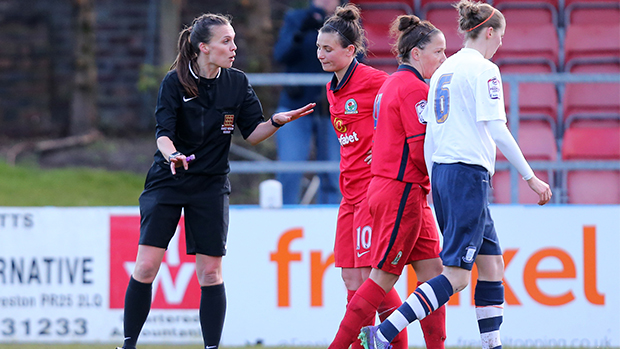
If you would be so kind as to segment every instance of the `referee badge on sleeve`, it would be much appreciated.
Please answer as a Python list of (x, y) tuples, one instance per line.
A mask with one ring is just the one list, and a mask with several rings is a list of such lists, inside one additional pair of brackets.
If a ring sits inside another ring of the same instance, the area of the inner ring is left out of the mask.
[(494, 78), (489, 79), (487, 85), (488, 83), (488, 89), (490, 98), (493, 99), (500, 99), (501, 90), (500, 85), (499, 79), (496, 77), (492, 77)]
[(224, 134), (230, 134), (234, 129), (234, 114), (224, 114), (224, 122), (221, 127), (221, 131), (222, 130)]

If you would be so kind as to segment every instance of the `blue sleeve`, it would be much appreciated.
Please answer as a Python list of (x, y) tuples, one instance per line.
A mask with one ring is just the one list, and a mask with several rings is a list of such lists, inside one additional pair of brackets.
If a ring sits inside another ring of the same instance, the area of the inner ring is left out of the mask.
[(177, 82), (172, 78), (170, 72), (162, 82), (159, 90), (155, 114), (156, 122), (156, 138), (166, 136), (175, 142), (177, 115), (178, 110), (180, 107), (180, 98), (181, 98)]
[(283, 26), (281, 28), (278, 39), (274, 47), (274, 58), (278, 63), (287, 64), (292, 60), (299, 59), (298, 55), (303, 44), (303, 39), (301, 29), (301, 27), (304, 21), (307, 11), (301, 10), (294, 11), (290, 11), (286, 14)]

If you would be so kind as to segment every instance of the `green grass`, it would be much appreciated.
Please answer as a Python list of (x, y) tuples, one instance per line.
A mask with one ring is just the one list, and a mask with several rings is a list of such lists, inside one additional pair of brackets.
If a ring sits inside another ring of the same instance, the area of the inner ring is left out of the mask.
[(138, 198), (143, 188), (145, 174), (140, 175), (128, 172), (114, 172), (85, 168), (41, 169), (34, 166), (18, 166), (12, 167), (0, 161), (0, 206), (138, 206)]
[[(0, 349), (82, 349), (86, 348), (91, 349), (114, 349), (116, 344), (4, 344), (0, 343)], [(236, 347), (224, 346), (220, 349), (324, 349), (324, 347), (314, 346), (292, 346), (288, 347), (282, 346), (259, 346), (234, 346)], [(139, 344), (138, 349), (192, 349), (201, 348), (200, 344), (188, 345), (153, 345)], [(508, 349), (533, 349), (530, 347), (509, 347), (503, 346)], [(537, 347), (534, 349), (559, 349), (556, 347)], [(411, 347), (408, 349), (425, 349), (422, 347)], [(445, 347), (448, 349), (458, 349), (462, 347)], [(474, 347), (464, 347), (468, 349), (477, 349)], [(620, 349), (620, 348), (611, 348), (609, 349)]]
[[(37, 344), (30, 343), (18, 344), (6, 344), (0, 343), (0, 349), (86, 349), (84, 348), (93, 349), (114, 349), (116, 344)], [(153, 345), (139, 344), (138, 349), (193, 349), (200, 348), (201, 344), (185, 345)], [(322, 347), (311, 347), (297, 346), (293, 347), (273, 346), (252, 346), (230, 347), (225, 346), (221, 349), (259, 349), (263, 348), (274, 349), (325, 349)], [(413, 349), (423, 349), (421, 348), (410, 348)], [(536, 348), (539, 349), (546, 349), (544, 348)]]
[[(87, 344), (0, 344), (0, 349), (86, 349), (84, 348), (93, 349), (112, 349), (116, 348), (114, 344), (92, 344)], [(200, 348), (200, 345), (145, 345), (147, 344), (138, 346), (141, 349), (191, 349)], [(300, 349), (299, 347), (294, 349)]]
[[(86, 348), (91, 349), (113, 349), (115, 348), (114, 344), (4, 344), (0, 343), (0, 349), (82, 349)], [(277, 346), (254, 346), (228, 347), (225, 346), (221, 349), (305, 349), (324, 349), (324, 347), (318, 347), (296, 346), (291, 347)], [(200, 344), (195, 345), (139, 345), (138, 349), (192, 349), (201, 348)], [(508, 349), (533, 349), (530, 347), (523, 348), (517, 347), (504, 347)], [(557, 349), (557, 347), (536, 347), (536, 349)], [(445, 347), (449, 349), (458, 349), (461, 347)], [(410, 349), (422, 349), (424, 348), (410, 347)], [(471, 349), (477, 349), (470, 347), (465, 347)]]
[[(114, 344), (35, 344), (0, 344), (0, 349), (82, 349), (86, 348), (91, 349), (115, 349)], [(325, 349), (322, 347), (312, 347), (296, 346), (292, 347), (274, 346), (246, 346), (242, 347), (220, 347), (223, 349), (262, 349), (260, 348), (269, 349)], [(139, 345), (138, 349), (193, 349), (200, 348), (200, 344), (195, 345)], [(558, 349), (553, 347), (536, 347), (536, 349)], [(509, 349), (533, 349), (530, 347), (526, 348), (510, 347), (506, 347)], [(410, 347), (410, 349), (424, 349), (422, 348)], [(452, 347), (452, 349), (458, 349), (458, 347)], [(475, 348), (468, 347), (471, 349), (477, 349)]]
[[(86, 348), (91, 349), (114, 349), (116, 345), (112, 344), (45, 344), (0, 344), (0, 349), (82, 349)], [(191, 349), (200, 348), (200, 345), (182, 345), (184, 346), (178, 345), (173, 346), (171, 345), (140, 345), (139, 348), (142, 349)]]

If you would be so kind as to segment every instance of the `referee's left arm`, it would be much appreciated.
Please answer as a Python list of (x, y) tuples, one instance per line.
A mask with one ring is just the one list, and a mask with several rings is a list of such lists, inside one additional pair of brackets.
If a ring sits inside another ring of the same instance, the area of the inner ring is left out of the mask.
[(301, 108), (289, 111), (274, 114), (270, 119), (257, 125), (254, 130), (246, 139), (250, 144), (255, 145), (263, 141), (271, 136), (276, 132), (278, 128), (290, 122), (313, 112), (316, 105), (316, 103), (310, 103)]

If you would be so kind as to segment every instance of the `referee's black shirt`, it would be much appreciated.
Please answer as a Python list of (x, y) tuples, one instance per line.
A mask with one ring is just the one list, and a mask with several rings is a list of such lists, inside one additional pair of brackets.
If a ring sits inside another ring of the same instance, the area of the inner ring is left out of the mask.
[[(186, 155), (195, 154), (196, 160), (191, 163), (186, 173), (192, 174), (215, 175), (227, 174), (229, 170), (228, 158), (232, 134), (238, 127), (244, 139), (253, 132), (258, 124), (264, 121), (261, 105), (245, 74), (239, 70), (232, 68), (220, 68), (220, 74), (214, 79), (199, 78), (198, 88), (199, 94), (194, 98), (188, 98), (175, 70), (169, 72), (163, 80), (159, 92), (156, 110), (156, 138), (166, 136), (170, 138), (178, 151)], [(169, 166), (159, 150), (155, 153), (155, 164), (170, 170)], [(181, 167), (178, 172), (185, 172)]]

